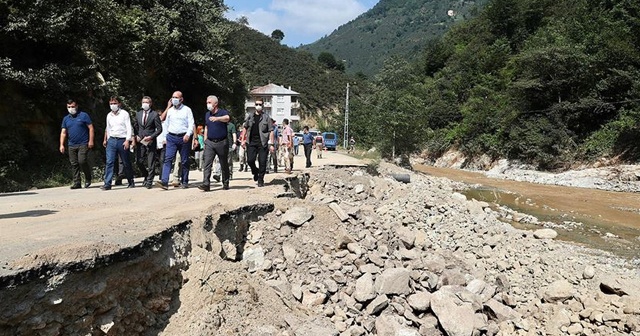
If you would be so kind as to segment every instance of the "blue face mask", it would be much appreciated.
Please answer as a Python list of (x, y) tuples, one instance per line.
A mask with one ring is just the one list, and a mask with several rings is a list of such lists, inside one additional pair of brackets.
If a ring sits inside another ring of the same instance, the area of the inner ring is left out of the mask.
[(180, 105), (180, 99), (178, 98), (172, 98), (172, 100), (171, 100), (173, 105), (177, 107), (178, 106)]

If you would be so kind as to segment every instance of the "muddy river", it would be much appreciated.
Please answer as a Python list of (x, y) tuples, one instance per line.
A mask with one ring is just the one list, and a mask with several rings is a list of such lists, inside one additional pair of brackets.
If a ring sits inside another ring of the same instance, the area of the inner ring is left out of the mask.
[[(640, 194), (634, 193), (612, 192), (592, 189), (536, 184), (525, 182), (488, 178), (484, 174), (448, 168), (439, 168), (421, 165), (414, 165), (416, 171), (439, 177), (443, 177), (472, 185), (470, 189), (462, 192), (468, 197), (505, 206), (517, 211), (535, 216), (542, 221), (555, 223), (565, 228), (554, 228), (559, 234), (559, 239), (611, 252), (626, 258), (640, 258)], [(520, 224), (513, 222), (513, 226), (522, 229), (537, 229), (541, 226)]]

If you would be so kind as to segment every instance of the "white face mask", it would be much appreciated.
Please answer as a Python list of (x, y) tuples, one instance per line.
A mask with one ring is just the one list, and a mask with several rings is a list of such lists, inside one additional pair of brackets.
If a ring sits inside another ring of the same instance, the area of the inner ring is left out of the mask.
[(210, 103), (208, 103), (207, 106), (207, 110), (209, 111), (213, 111), (214, 107), (214, 105)]
[(115, 112), (119, 110), (119, 105), (117, 104), (110, 104), (110, 107), (111, 111)]
[(146, 111), (147, 110), (149, 110), (150, 106), (150, 104), (148, 103), (142, 103), (142, 109)]
[(263, 107), (264, 106), (258, 105), (254, 108), (256, 108), (256, 111), (262, 111)]
[(77, 113), (77, 108), (67, 108), (69, 113), (69, 114), (74, 115)]
[(171, 100), (173, 105), (177, 107), (178, 106), (180, 105), (180, 99), (178, 98), (172, 98), (172, 100)]

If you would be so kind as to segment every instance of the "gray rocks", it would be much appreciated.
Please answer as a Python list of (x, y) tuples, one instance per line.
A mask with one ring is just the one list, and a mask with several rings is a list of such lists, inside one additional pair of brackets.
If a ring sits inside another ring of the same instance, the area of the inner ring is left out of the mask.
[(349, 219), (349, 215), (345, 212), (345, 210), (340, 207), (341, 206), (336, 203), (330, 203), (329, 206), (336, 214), (340, 220), (340, 221), (344, 222), (348, 220)]
[(412, 309), (417, 312), (423, 312), (428, 310), (430, 306), (431, 302), (431, 293), (422, 291), (411, 295), (407, 297), (407, 302)]
[(243, 260), (246, 264), (249, 272), (254, 272), (263, 269), (265, 262), (265, 257), (264, 252), (261, 246), (257, 245), (258, 246), (251, 247), (244, 250), (243, 255)]
[(388, 306), (389, 302), (388, 297), (385, 295), (379, 295), (371, 302), (367, 305), (366, 309), (366, 313), (370, 315), (375, 315), (379, 313), (381, 311)]
[(375, 299), (376, 295), (374, 287), (374, 283), (372, 275), (370, 273), (366, 273), (356, 280), (355, 287), (355, 291), (353, 297), (356, 301), (361, 302), (366, 302)]
[(302, 226), (305, 223), (313, 218), (314, 214), (311, 210), (305, 207), (293, 207), (285, 212), (282, 216), (280, 220), (281, 224), (287, 224), (296, 227)]
[(544, 287), (542, 297), (547, 302), (566, 301), (574, 296), (575, 291), (572, 285), (566, 280), (557, 280), (545, 288)]
[(383, 271), (383, 273), (376, 278), (375, 286), (378, 293), (390, 295), (393, 294), (399, 295), (400, 294), (409, 294), (411, 290), (410, 286), (409, 288), (410, 271), (404, 268), (391, 268)]
[(491, 299), (486, 302), (484, 306), (489, 311), (491, 315), (496, 321), (501, 322), (520, 318), (520, 314), (511, 308), (504, 305), (493, 299)]
[(437, 317), (440, 324), (449, 336), (469, 336), (474, 333), (476, 322), (475, 312), (471, 303), (462, 301), (455, 293), (445, 288), (434, 293), (431, 297), (431, 309)]
[(595, 268), (592, 266), (587, 266), (583, 271), (583, 278), (586, 279), (592, 279), (595, 275)]
[(557, 233), (555, 230), (551, 229), (540, 229), (535, 231), (534, 232), (533, 234), (536, 239), (553, 239), (557, 237)]

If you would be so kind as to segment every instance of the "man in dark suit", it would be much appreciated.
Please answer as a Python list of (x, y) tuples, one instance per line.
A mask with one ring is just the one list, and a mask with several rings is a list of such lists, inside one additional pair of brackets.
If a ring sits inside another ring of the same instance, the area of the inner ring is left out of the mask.
[(155, 167), (157, 163), (156, 139), (162, 132), (162, 123), (159, 114), (155, 111), (151, 109), (152, 105), (152, 99), (145, 95), (142, 99), (141, 110), (137, 112), (134, 121), (134, 132), (137, 144), (136, 149), (136, 163), (144, 179), (143, 186), (148, 189), (152, 188), (153, 181), (155, 174)]

